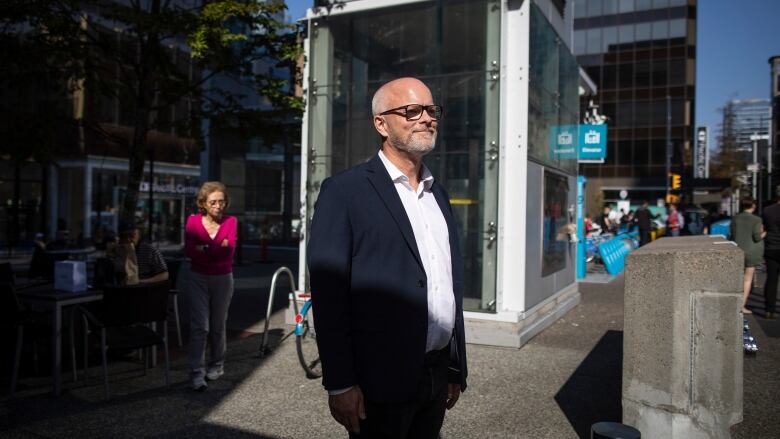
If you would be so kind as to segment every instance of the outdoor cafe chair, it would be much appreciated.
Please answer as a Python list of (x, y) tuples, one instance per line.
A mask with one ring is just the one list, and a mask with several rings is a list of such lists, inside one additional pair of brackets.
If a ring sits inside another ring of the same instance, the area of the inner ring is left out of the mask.
[[(99, 330), (103, 378), (106, 399), (110, 398), (107, 361), (109, 349), (120, 351), (143, 349), (161, 345), (164, 351), (165, 367), (164, 375), (166, 388), (170, 385), (169, 368), (168, 332), (166, 322), (168, 313), (169, 281), (159, 283), (124, 286), (103, 286), (103, 300), (89, 309), (81, 307), (88, 336), (91, 332), (90, 324)], [(160, 323), (162, 334), (152, 329), (146, 324)], [(148, 363), (144, 357), (144, 373)], [(89, 349), (87, 343), (84, 350)]]
[(15, 277), (12, 266), (10, 262), (0, 263), (0, 283), (9, 283), (13, 286), (15, 283)]
[(179, 291), (178, 287), (179, 273), (182, 265), (180, 260), (167, 259), (165, 262), (168, 269), (170, 285), (169, 293), (171, 297), (174, 320), (176, 328), (178, 345), (179, 347), (183, 346), (179, 313), (178, 299)]
[[(10, 282), (0, 283), (0, 321), (3, 328), (8, 329), (14, 329), (16, 333), (10, 388), (10, 396), (14, 395), (18, 379), (25, 329), (31, 331), (33, 342), (33, 358), (35, 371), (38, 371), (38, 360), (36, 339), (49, 337), (51, 329), (48, 323), (48, 316), (30, 310), (22, 304), (17, 295), (15, 288)], [(71, 331), (71, 367), (75, 374), (75, 352), (73, 348), (73, 335)]]

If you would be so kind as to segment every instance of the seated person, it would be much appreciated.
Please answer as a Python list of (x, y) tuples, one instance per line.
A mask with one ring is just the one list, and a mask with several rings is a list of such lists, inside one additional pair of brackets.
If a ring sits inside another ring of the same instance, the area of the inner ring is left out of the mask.
[[(149, 283), (165, 281), (169, 278), (168, 268), (160, 251), (148, 243), (141, 240), (141, 233), (139, 228), (134, 224), (124, 224), (119, 231), (119, 236), (120, 246), (125, 245), (131, 245), (135, 252), (135, 261), (137, 265), (137, 272), (138, 282), (143, 283)], [(135, 283), (133, 280), (127, 283)], [(124, 266), (124, 260), (121, 266)]]

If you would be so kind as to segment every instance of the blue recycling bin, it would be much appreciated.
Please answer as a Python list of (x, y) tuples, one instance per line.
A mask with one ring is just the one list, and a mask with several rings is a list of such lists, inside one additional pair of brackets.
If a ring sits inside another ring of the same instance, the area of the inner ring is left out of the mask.
[(727, 237), (725, 238), (730, 238), (730, 227), (731, 219), (725, 219), (712, 223), (710, 227), (710, 232), (709, 230), (710, 235), (721, 235)]

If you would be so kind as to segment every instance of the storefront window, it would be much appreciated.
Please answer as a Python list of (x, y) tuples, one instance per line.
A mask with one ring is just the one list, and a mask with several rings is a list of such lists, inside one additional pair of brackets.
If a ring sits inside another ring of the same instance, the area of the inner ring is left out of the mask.
[(461, 230), (461, 247), (465, 261), (465, 309), (493, 312), (495, 304), (496, 245), (484, 239), (488, 231), (496, 229), (498, 185), (498, 166), (491, 158), (498, 154), (499, 84), (491, 72), (499, 72), (501, 4), (496, 0), (453, 0), (445, 2), (422, 2), (352, 15), (338, 15), (312, 22), (310, 30), (310, 69), (312, 81), (308, 99), (309, 113), (308, 213), (312, 212), (321, 181), (333, 174), (371, 158), (379, 150), (380, 140), (371, 123), (371, 98), (380, 85), (392, 79), (404, 76), (418, 77), (429, 86), (436, 101), (445, 108), (445, 116), (440, 123), (436, 149), (424, 159), (435, 178), (447, 186)]
[[(23, 162), (17, 165), (10, 161), (0, 161), (0, 247), (12, 246), (18, 249), (30, 248), (35, 234), (44, 232), (44, 221), (42, 208), (43, 182), (42, 166), (34, 162)], [(18, 193), (18, 209), (14, 202)]]
[[(145, 237), (156, 244), (163, 245), (183, 243), (183, 233), (186, 217), (196, 211), (195, 199), (199, 185), (198, 178), (174, 175), (156, 174), (152, 188), (153, 213), (152, 218), (152, 235), (149, 236), (149, 223), (150, 191), (148, 174), (145, 174), (140, 187), (138, 204), (135, 214), (136, 224), (140, 226)], [(126, 190), (127, 175), (125, 171), (93, 168), (92, 177), (93, 182), (91, 223), (93, 240), (99, 244), (115, 235), (119, 225), (118, 217)]]

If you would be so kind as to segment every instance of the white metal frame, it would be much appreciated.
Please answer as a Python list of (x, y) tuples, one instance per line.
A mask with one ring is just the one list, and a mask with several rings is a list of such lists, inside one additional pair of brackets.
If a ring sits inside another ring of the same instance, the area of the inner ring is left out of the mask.
[(312, 8), (307, 9), (306, 19), (318, 18), (330, 16), (354, 13), (364, 11), (374, 10), (382, 8), (402, 5), (406, 4), (421, 3), (427, 2), (432, 0), (363, 0), (359, 1), (351, 1), (337, 4), (332, 7), (329, 12), (324, 6), (319, 9), (319, 13), (314, 13)]

